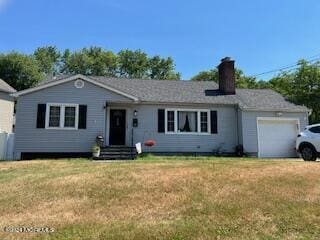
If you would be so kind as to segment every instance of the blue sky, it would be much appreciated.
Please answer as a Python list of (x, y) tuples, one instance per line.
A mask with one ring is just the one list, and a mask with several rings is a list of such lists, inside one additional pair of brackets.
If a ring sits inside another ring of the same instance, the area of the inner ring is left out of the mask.
[[(38, 46), (54, 45), (61, 49), (79, 49), (87, 46), (96, 45), (116, 52), (122, 49), (141, 49), (151, 55), (172, 56), (176, 63), (176, 67), (184, 79), (188, 79), (199, 71), (215, 67), (223, 57), (230, 56), (236, 60), (237, 67), (241, 68), (248, 75), (252, 75), (294, 63), (299, 59), (313, 56), (320, 53), (320, 0), (233, 0), (228, 1), (206, 0), (189, 1), (175, 0), (39, 0), (26, 1), (20, 0), (0, 0), (0, 52), (8, 52), (14, 50), (30, 53)], [(261, 78), (268, 79), (273, 75), (265, 75)]]

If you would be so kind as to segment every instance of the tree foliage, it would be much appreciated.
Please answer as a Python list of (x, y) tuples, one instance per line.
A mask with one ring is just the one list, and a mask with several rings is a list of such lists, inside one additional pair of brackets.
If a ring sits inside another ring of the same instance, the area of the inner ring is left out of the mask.
[(116, 76), (117, 66), (117, 57), (114, 53), (110, 51), (106, 51), (99, 47), (92, 47), (88, 48), (84, 48), (79, 51), (72, 52), (68, 49), (63, 53), (61, 61), (62, 63), (62, 67), (60, 72), (67, 74), (78, 74), (100, 76)]
[(158, 55), (152, 57), (148, 57), (145, 53), (140, 50), (135, 51), (127, 50), (123, 50), (118, 53), (119, 71), (121, 77), (136, 78), (156, 79), (163, 80), (180, 80), (180, 73), (175, 71), (175, 65), (173, 59), (169, 57), (167, 58), (162, 58)]
[(152, 79), (174, 80), (176, 80), (180, 79), (180, 73), (179, 73), (175, 71), (174, 62), (172, 58), (171, 57), (165, 58), (161, 58), (161, 57), (157, 55), (149, 59), (149, 77)]
[(101, 76), (127, 78), (158, 79), (162, 80), (167, 79), (171, 80), (175, 79), (176, 80), (180, 79), (180, 74), (175, 71), (175, 65), (172, 58), (162, 58), (158, 55), (150, 57), (147, 54), (140, 50), (133, 51), (128, 49), (122, 50), (116, 54), (111, 51), (105, 51), (104, 49), (97, 47), (91, 47), (89, 48), (84, 48), (79, 51), (72, 52), (68, 49), (63, 52), (61, 59), (62, 66), (60, 72), (67, 74), (79, 74)]
[(45, 73), (46, 74), (52, 74), (57, 72), (58, 71), (58, 67), (60, 56), (61, 55), (59, 51), (56, 47), (50, 46), (46, 46), (48, 47), (40, 47), (35, 50), (34, 54), (33, 54), (37, 62), (41, 72)]
[(148, 72), (148, 55), (140, 50), (135, 51), (127, 50), (123, 50), (118, 53), (119, 69), (120, 77), (133, 78), (147, 78)]
[(211, 81), (218, 82), (219, 80), (218, 70), (216, 69), (211, 69), (207, 71), (202, 71), (200, 72), (196, 75), (191, 78), (192, 81)]
[(67, 49), (62, 52), (53, 46), (38, 47), (31, 55), (22, 54), (15, 52), (0, 55), (0, 77), (18, 90), (26, 89), (35, 85), (46, 75), (65, 74), (79, 74), (95, 76), (117, 77), (128, 78), (135, 78), (167, 80), (180, 80), (180, 74), (175, 69), (175, 65), (172, 57), (164, 58), (157, 55), (153, 56), (149, 56), (144, 52), (140, 50), (122, 50), (118, 53), (106, 50), (100, 47), (90, 47), (75, 51), (71, 51)]
[[(245, 76), (242, 70), (238, 69), (235, 70), (236, 86), (238, 88), (258, 88), (258, 85), (255, 78), (251, 77)], [(219, 80), (218, 70), (216, 69), (211, 69), (207, 71), (202, 71), (200, 72), (191, 79), (191, 80), (196, 81), (213, 81), (218, 82)]]
[(298, 68), (292, 71), (283, 72), (276, 77), (270, 80), (269, 84), (271, 85), (271, 88), (277, 91), (285, 96), (294, 103), (307, 106), (308, 108), (312, 109), (312, 113), (309, 119), (311, 123), (315, 123), (320, 122), (320, 62), (310, 63), (304, 60), (300, 60), (298, 64)]
[(43, 75), (37, 62), (33, 56), (31, 56), (15, 52), (12, 52), (8, 54), (0, 54), (0, 78), (5, 80), (9, 84), (17, 90), (22, 90), (33, 86), (43, 78)]

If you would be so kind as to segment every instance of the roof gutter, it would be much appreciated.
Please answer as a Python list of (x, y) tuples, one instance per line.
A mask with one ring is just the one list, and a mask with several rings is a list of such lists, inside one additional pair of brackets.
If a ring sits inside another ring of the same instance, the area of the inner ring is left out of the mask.
[(204, 106), (202, 105), (209, 106), (228, 106), (233, 107), (238, 105), (239, 104), (235, 104), (229, 103), (231, 104), (217, 103), (203, 103), (185, 102), (166, 102), (148, 101), (140, 101), (139, 103), (147, 105), (181, 105), (188, 106), (193, 105)]
[(304, 113), (306, 112), (311, 113), (312, 111), (312, 109), (304, 108), (306, 109), (277, 109), (275, 108), (271, 109), (255, 108), (247, 108), (239, 106), (239, 108), (243, 111), (255, 111), (272, 112), (276, 112), (274, 111), (282, 112), (295, 113), (299, 112), (300, 113)]

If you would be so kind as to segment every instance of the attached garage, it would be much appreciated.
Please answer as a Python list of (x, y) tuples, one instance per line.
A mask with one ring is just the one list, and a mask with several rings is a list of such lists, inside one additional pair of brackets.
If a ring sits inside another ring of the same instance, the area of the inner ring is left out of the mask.
[(258, 143), (258, 156), (267, 158), (296, 157), (297, 155), (295, 150), (295, 146), (296, 138), (298, 134), (300, 128), (299, 127), (300, 124), (299, 119), (291, 118), (258, 118), (257, 121)]

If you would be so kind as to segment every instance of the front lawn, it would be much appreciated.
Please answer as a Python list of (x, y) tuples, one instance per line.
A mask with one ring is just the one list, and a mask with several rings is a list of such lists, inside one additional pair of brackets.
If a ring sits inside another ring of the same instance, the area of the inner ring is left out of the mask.
[[(266, 239), (320, 239), (320, 162), (305, 162), (298, 160), (272, 160), (213, 158), (175, 157), (147, 157), (142, 160), (106, 163), (100, 163), (83, 160), (46, 160), (11, 162), (0, 162), (0, 239), (138, 239)], [(54, 227), (54, 233), (7, 233), (2, 230), (7, 226), (21, 227)]]

